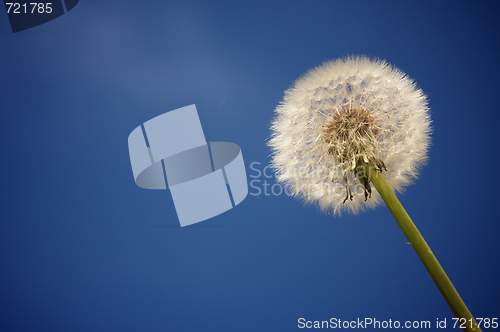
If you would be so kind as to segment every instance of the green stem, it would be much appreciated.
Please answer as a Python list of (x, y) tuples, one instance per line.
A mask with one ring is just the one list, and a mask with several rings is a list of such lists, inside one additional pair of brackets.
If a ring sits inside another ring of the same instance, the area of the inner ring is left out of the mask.
[[(382, 175), (371, 165), (365, 164), (364, 168), (366, 173), (391, 212), (414, 249), (451, 309), (454, 315), (460, 319), (465, 317), (466, 323), (465, 331), (481, 331), (472, 315), (459, 295), (455, 288), (431, 250), (392, 190), (387, 183)], [(461, 323), (465, 320), (462, 320), (457, 323)]]

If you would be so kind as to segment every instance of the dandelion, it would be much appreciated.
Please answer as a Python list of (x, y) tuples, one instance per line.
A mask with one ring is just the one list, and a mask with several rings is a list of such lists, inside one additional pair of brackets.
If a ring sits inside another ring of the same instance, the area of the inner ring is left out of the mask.
[(284, 101), (276, 108), (276, 117), (272, 126), (273, 134), (269, 144), (273, 150), (272, 163), (277, 173), (277, 179), (288, 187), (291, 192), (310, 203), (316, 202), (324, 210), (332, 210), (336, 215), (345, 210), (356, 213), (366, 207), (373, 207), (381, 202), (379, 194), (372, 191), (369, 181), (360, 171), (363, 161), (382, 171), (386, 170), (385, 179), (394, 190), (400, 192), (417, 177), (420, 166), (426, 162), (430, 136), (430, 118), (426, 97), (410, 78), (399, 70), (382, 61), (372, 61), (365, 57), (352, 57), (329, 62), (310, 71), (296, 82), (292, 88), (285, 92)]
[(285, 92), (284, 101), (275, 109), (276, 116), (272, 124), (272, 136), (268, 143), (272, 150), (272, 162), (278, 181), (284, 184), (289, 192), (304, 199), (308, 203), (317, 203), (322, 210), (330, 210), (337, 214), (344, 210), (355, 213), (365, 208), (372, 208), (383, 200), (398, 223), (456, 317), (466, 322), (464, 331), (481, 331), (473, 317), (417, 228), (393, 192), (400, 192), (417, 177), (420, 167), (426, 162), (430, 138), (430, 118), (426, 97), (411, 79), (399, 70), (383, 61), (373, 61), (365, 57), (351, 57), (329, 62), (311, 70), (295, 82), (294, 86)]

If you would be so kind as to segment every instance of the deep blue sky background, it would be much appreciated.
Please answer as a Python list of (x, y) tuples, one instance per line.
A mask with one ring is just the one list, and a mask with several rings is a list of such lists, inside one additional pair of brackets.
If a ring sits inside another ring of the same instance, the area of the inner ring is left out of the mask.
[[(261, 171), (268, 165), (270, 150), (265, 146), (274, 109), (296, 78), (324, 61), (353, 54), (384, 58), (410, 75), (429, 97), (434, 130), (429, 162), (418, 179), (400, 198), (475, 317), (500, 318), (499, 163), (500, 9), (497, 1), (251, 1), (110, 1), (82, 0), (71, 12), (49, 23), (13, 35), (5, 13), (0, 13), (0, 143), (2, 184), (0, 190), (0, 331), (296, 331), (298, 318), (310, 320), (373, 318), (380, 320), (448, 320), (448, 330), (452, 330), (451, 311), (385, 206), (354, 216), (333, 217), (286, 195), (249, 195), (239, 206), (221, 215), (191, 227), (180, 228), (169, 191), (144, 190), (135, 185), (128, 156), (127, 137), (136, 126), (160, 114), (195, 103), (208, 141), (231, 141), (241, 146), (249, 178), (256, 175), (249, 165), (256, 161)], [(264, 189), (263, 180), (274, 185), (275, 179), (262, 177), (254, 185)]]

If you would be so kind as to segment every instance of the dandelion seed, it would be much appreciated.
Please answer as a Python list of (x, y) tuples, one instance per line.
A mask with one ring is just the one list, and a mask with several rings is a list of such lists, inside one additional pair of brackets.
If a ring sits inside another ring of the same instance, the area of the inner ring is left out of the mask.
[[(361, 162), (368, 163), (380, 171), (389, 170), (384, 177), (392, 189), (400, 192), (417, 177), (419, 168), (426, 162), (430, 136), (430, 120), (426, 97), (410, 78), (384, 61), (374, 61), (364, 57), (350, 57), (329, 62), (311, 70), (295, 82), (295, 86), (286, 91), (284, 99), (275, 111), (276, 115), (272, 125), (272, 136), (268, 144), (273, 149), (272, 162), (279, 181), (288, 187), (292, 194), (303, 198), (307, 203), (317, 203), (321, 209), (340, 214), (343, 209), (355, 213), (367, 207), (372, 208), (382, 201), (377, 192), (371, 190), (370, 180), (359, 171)], [(342, 192), (334, 189), (337, 184), (346, 189)], [(296, 152), (302, 157), (297, 161), (295, 157)], [(299, 169), (307, 170), (303, 174)]]

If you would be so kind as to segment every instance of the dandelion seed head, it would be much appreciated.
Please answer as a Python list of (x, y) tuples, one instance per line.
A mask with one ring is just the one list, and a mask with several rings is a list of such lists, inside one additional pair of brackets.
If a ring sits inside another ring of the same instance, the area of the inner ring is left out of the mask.
[[(430, 138), (430, 118), (426, 97), (413, 81), (401, 71), (385, 62), (364, 57), (349, 57), (328, 62), (311, 70), (296, 81), (294, 86), (285, 92), (284, 99), (276, 109), (271, 129), (272, 135), (268, 143), (272, 150), (272, 164), (276, 172), (277, 180), (286, 186), (288, 191), (310, 203), (317, 203), (321, 209), (340, 214), (343, 210), (355, 213), (366, 208), (372, 208), (382, 201), (374, 189), (371, 199), (365, 200), (365, 190), (366, 186), (354, 170), (360, 160), (387, 171), (384, 175), (387, 182), (395, 191), (402, 192), (418, 175), (419, 169), (426, 161)], [(343, 203), (351, 194), (352, 198)]]

